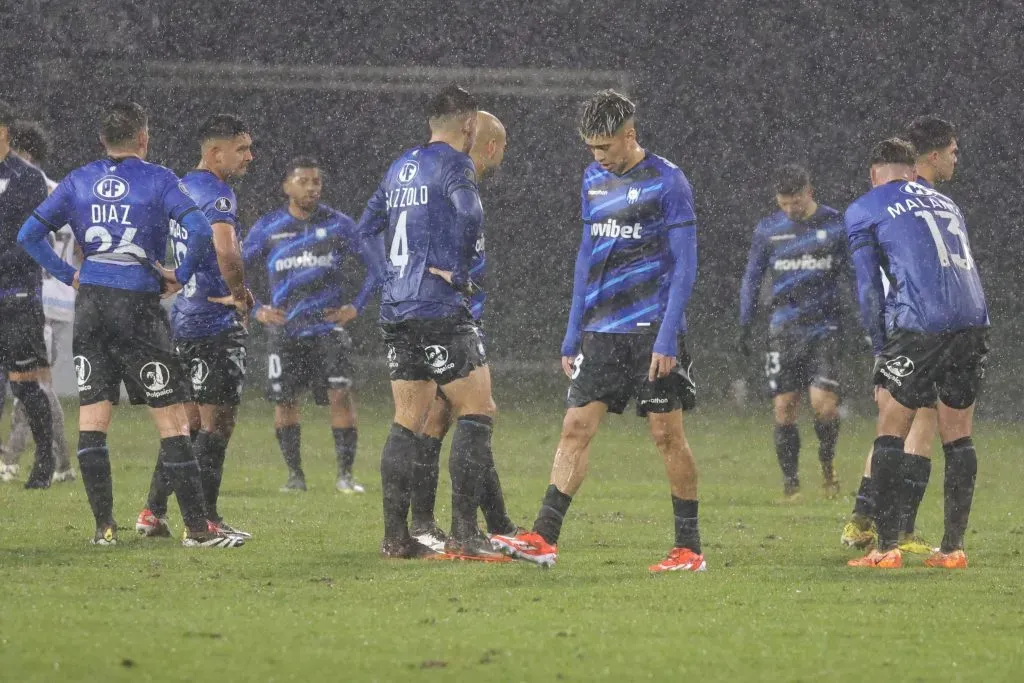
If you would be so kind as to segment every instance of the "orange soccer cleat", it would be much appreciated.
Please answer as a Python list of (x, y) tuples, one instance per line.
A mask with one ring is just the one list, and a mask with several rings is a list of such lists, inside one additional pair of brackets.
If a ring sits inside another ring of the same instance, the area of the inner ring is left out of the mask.
[(671, 550), (666, 558), (657, 564), (649, 566), (649, 572), (656, 573), (674, 571), (680, 571), (701, 572), (706, 571), (706, 563), (703, 555), (694, 552), (688, 548), (675, 547)]
[(924, 562), (925, 566), (934, 568), (957, 569), (966, 569), (968, 565), (967, 557), (962, 549), (958, 549), (947, 553), (939, 551), (933, 552)]
[(853, 567), (859, 567), (883, 569), (897, 569), (902, 567), (902, 553), (897, 547), (884, 552), (874, 549), (864, 557), (848, 561), (848, 566)]
[(497, 535), (491, 535), (490, 540), (493, 545), (502, 552), (515, 558), (531, 562), (544, 567), (551, 567), (557, 562), (557, 545), (550, 544), (538, 533), (531, 531), (524, 531), (513, 536)]

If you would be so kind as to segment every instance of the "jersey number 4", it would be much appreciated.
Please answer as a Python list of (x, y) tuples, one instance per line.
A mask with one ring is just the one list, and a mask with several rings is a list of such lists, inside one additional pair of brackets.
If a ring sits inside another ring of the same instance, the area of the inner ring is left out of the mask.
[[(969, 249), (966, 235), (961, 228), (961, 222), (958, 216), (952, 212), (941, 210), (934, 211), (917, 211), (914, 215), (923, 219), (928, 226), (936, 248), (941, 266), (948, 267), (952, 264), (963, 270), (972, 270), (973, 262)], [(946, 231), (952, 234), (958, 239), (962, 249), (962, 254), (953, 253), (946, 244), (939, 223), (940, 219), (947, 220)]]
[(405, 271), (409, 261), (409, 254), (407, 230), (407, 211), (402, 210), (395, 225), (395, 231), (390, 248), (390, 260), (393, 266), (399, 269), (399, 278), (404, 277)]

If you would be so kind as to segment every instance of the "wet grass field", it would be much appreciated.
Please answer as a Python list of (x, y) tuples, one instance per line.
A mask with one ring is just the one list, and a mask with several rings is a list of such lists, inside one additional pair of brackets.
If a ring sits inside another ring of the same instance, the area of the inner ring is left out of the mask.
[[(522, 564), (406, 563), (380, 560), (377, 553), (382, 527), (377, 462), (390, 416), (384, 401), (363, 402), (357, 475), (368, 488), (364, 496), (344, 496), (333, 491), (333, 449), (325, 413), (307, 407), (302, 441), (310, 491), (303, 495), (278, 493), (284, 477), (268, 404), (253, 399), (246, 405), (228, 457), (221, 509), (227, 520), (256, 534), (244, 548), (232, 551), (183, 549), (175, 539), (141, 540), (131, 530), (146, 493), (155, 451), (155, 433), (142, 410), (120, 409), (111, 436), (117, 519), (123, 528), (117, 548), (90, 547), (92, 520), (80, 481), (33, 493), (12, 484), (0, 485), (0, 681), (184, 681), (681, 680), (836, 681), (840, 680), (987, 681), (1016, 679), (1024, 659), (1024, 591), (1020, 582), (1024, 541), (1019, 427), (982, 422), (977, 430), (980, 471), (968, 545), (971, 569), (954, 573), (924, 569), (918, 557), (906, 556), (904, 570), (866, 573), (844, 566), (851, 554), (837, 543), (871, 438), (871, 425), (863, 420), (845, 423), (837, 458), (844, 496), (828, 501), (820, 494), (813, 429), (804, 425), (803, 502), (782, 505), (768, 419), (709, 409), (687, 418), (688, 432), (701, 468), (701, 518), (708, 572), (650, 576), (645, 569), (672, 545), (671, 506), (663, 471), (642, 423), (631, 417), (609, 419), (594, 448), (590, 477), (571, 508), (561, 541), (559, 564), (549, 571)], [(513, 518), (529, 526), (543, 492), (561, 416), (557, 406), (521, 410), (506, 400), (495, 431), (495, 451)], [(941, 454), (919, 517), (919, 528), (936, 543), (941, 534)], [(438, 515), (443, 527), (448, 523), (447, 484), (443, 482)], [(178, 534), (182, 523), (172, 502), (171, 523)]]

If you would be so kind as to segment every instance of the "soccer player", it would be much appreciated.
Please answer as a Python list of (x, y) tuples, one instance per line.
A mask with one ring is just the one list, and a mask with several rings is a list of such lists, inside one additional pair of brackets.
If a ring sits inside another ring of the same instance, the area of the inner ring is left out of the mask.
[(41, 371), (49, 365), (44, 339), (44, 316), (41, 298), (42, 275), (39, 267), (17, 243), (19, 229), (35, 208), (47, 198), (48, 190), (43, 173), (13, 152), (10, 145), (10, 129), (15, 120), (13, 109), (4, 102), (0, 102), (0, 369), (6, 370), (12, 393), (24, 406), (36, 447), (35, 462), (25, 484), (26, 489), (49, 488), (54, 471), (52, 415), (48, 396), (40, 384)]
[[(414, 463), (411, 505), (411, 533), (418, 541), (441, 552), (448, 537), (435, 521), (434, 509), (439, 472), (439, 459), (443, 440), (454, 420), (451, 404), (442, 392), (438, 391), (421, 434), (421, 446)], [(506, 146), (506, 134), (503, 124), (493, 115), (483, 110), (477, 113), (478, 126), (476, 140), (469, 154), (479, 179), (500, 167)], [(516, 526), (508, 516), (496, 471), (490, 469), (485, 474), (481, 502), (489, 534), (515, 534)], [(485, 241), (482, 233), (476, 243), (469, 275), (478, 288), (468, 301), (472, 318), (480, 328), (486, 296), (483, 286), (486, 267)]]
[(482, 338), (470, 312), (468, 299), (477, 289), (469, 275), (484, 219), (476, 182), (476, 171), (468, 154), (473, 146), (478, 130), (477, 103), (471, 94), (453, 84), (431, 99), (426, 111), (431, 135), (429, 142), (406, 150), (392, 164), (363, 212), (359, 227), (372, 270), (382, 283), (380, 316), (396, 413), (381, 458), (384, 522), (382, 557), (412, 559), (439, 556), (435, 551), (411, 537), (408, 522), (416, 461), (425, 420), (439, 386), (456, 417), (449, 464), (452, 487), (452, 526), (443, 557), (496, 562), (509, 560), (495, 551), (477, 524), (476, 514), (485, 480), (495, 468), (490, 445), (495, 408)]
[(346, 215), (319, 202), (324, 178), (317, 161), (298, 157), (290, 162), (283, 178), (283, 190), (288, 199), (287, 205), (262, 216), (244, 239), (243, 254), (247, 269), (259, 265), (265, 269), (270, 294), (255, 304), (255, 318), (270, 329), (267, 398), (275, 403), (275, 432), (289, 473), (282, 491), (305, 491), (307, 487), (301, 463), (301, 431), (298, 399), (305, 390), (312, 390), (317, 405), (329, 405), (337, 463), (336, 490), (345, 493), (363, 493), (363, 487), (352, 478), (358, 435), (353, 391), (353, 369), (349, 355), (352, 341), (343, 327), (361, 312), (373, 290), (373, 279), (369, 274), (352, 302), (345, 305), (342, 288), (345, 256), (359, 247), (354, 222)]
[[(918, 554), (929, 554), (933, 548), (916, 531), (916, 517), (930, 478), (932, 449), (938, 431), (936, 407), (930, 406), (918, 410), (905, 441), (905, 450), (900, 477), (902, 484), (900, 506), (900, 551)], [(906, 128), (904, 138), (913, 145), (917, 153), (915, 169), (918, 183), (931, 189), (938, 183), (951, 180), (957, 163), (958, 148), (955, 130), (951, 123), (932, 114), (915, 118)], [(853, 512), (841, 535), (841, 543), (851, 547), (864, 548), (876, 542), (877, 533), (873, 518), (875, 507), (875, 498), (870, 471), (871, 455), (869, 451)], [(889, 281), (882, 279), (888, 295)]]
[[(940, 548), (924, 561), (928, 567), (967, 568), (964, 538), (973, 499), (978, 457), (972, 440), (974, 404), (983, 379), (988, 347), (989, 318), (982, 285), (972, 256), (964, 216), (953, 200), (916, 181), (916, 151), (910, 143), (896, 138), (879, 142), (870, 153), (871, 190), (848, 207), (845, 219), (856, 274), (862, 321), (871, 336), (875, 360), (874, 381), (879, 414), (870, 470), (876, 493), (877, 547), (864, 557), (850, 561), (850, 567), (895, 568), (902, 566), (902, 554), (898, 547), (905, 442), (919, 408), (937, 405), (938, 427), (945, 455), (945, 531)], [(882, 268), (891, 285), (887, 302), (884, 295)]]
[[(183, 546), (230, 548), (242, 545), (244, 539), (209, 530), (197, 461), (193, 455), (184, 403), (187, 393), (184, 373), (173, 354), (167, 321), (159, 302), (161, 290), (189, 281), (211, 246), (211, 227), (171, 170), (144, 161), (149, 146), (148, 115), (136, 102), (114, 102), (102, 114), (100, 137), (107, 155), (72, 172), (24, 223), (17, 240), (36, 261), (62, 282), (78, 289), (73, 343), (80, 401), (78, 457), (81, 475), (97, 526), (93, 544), (116, 545), (117, 524), (113, 518), (113, 491), (107, 433), (122, 381), (132, 386), (128, 394), (147, 403), (161, 438), (160, 459), (172, 482), (186, 526)], [(85, 255), (79, 272), (56, 255), (47, 242), (47, 235), (68, 223)], [(174, 272), (159, 265), (158, 259), (164, 256), (171, 220), (189, 234), (182, 263)]]
[(675, 544), (665, 559), (649, 567), (650, 572), (705, 570), (698, 525), (697, 468), (683, 428), (683, 413), (697, 403), (691, 363), (684, 341), (685, 311), (696, 278), (697, 264), (696, 222), (690, 185), (682, 170), (670, 162), (646, 150), (638, 143), (634, 103), (617, 92), (606, 90), (595, 94), (585, 107), (578, 132), (596, 160), (583, 172), (582, 203), (583, 232), (575, 268), (571, 310), (562, 349), (562, 368), (570, 380), (567, 408), (547, 490), (532, 531), (510, 536), (494, 535), (494, 542), (514, 556), (550, 567), (557, 559), (557, 543), (565, 515), (587, 472), (590, 444), (606, 412), (622, 413), (631, 398), (636, 400), (638, 416), (647, 417), (653, 441), (664, 460), (670, 486), (675, 525)]
[[(75, 480), (75, 474), (69, 460), (64, 428), (63, 409), (52, 383), (51, 368), (58, 358), (59, 349), (69, 345), (74, 314), (75, 291), (43, 271), (41, 295), (45, 321), (44, 340), (46, 344), (48, 366), (39, 368), (40, 386), (47, 396), (51, 409), (53, 442), (52, 449), (55, 461), (55, 470), (51, 479), (54, 483)], [(49, 145), (46, 134), (37, 122), (17, 121), (10, 127), (10, 145), (13, 152), (41, 171), (48, 155)], [(18, 461), (28, 442), (31, 432), (28, 416), (24, 404), (16, 399), (13, 405), (10, 436), (7, 445), (0, 450), (0, 480), (15, 477), (19, 468)], [(53, 237), (52, 246), (62, 259), (73, 265), (79, 262), (74, 248), (74, 238), (68, 226), (63, 226)], [(56, 184), (42, 172), (49, 192), (56, 188)]]
[(794, 500), (800, 492), (798, 469), (800, 445), (797, 414), (802, 392), (807, 391), (814, 417), (814, 427), (819, 443), (818, 452), (826, 495), (833, 498), (840, 490), (833, 464), (840, 423), (837, 372), (841, 315), (840, 279), (849, 272), (844, 226), (838, 210), (816, 203), (808, 171), (797, 165), (784, 165), (775, 174), (775, 198), (780, 210), (760, 221), (755, 230), (740, 293), (740, 333), (737, 346), (743, 355), (751, 355), (751, 331), (764, 272), (771, 272), (771, 312), (764, 369), (773, 400), (775, 452), (783, 475), (784, 498)]
[[(246, 122), (231, 114), (217, 114), (204, 121), (199, 129), (200, 163), (182, 178), (182, 183), (212, 226), (214, 251), (206, 256), (174, 302), (171, 315), (172, 332), (179, 360), (190, 370), (193, 403), (187, 403), (195, 457), (199, 463), (205, 503), (211, 528), (250, 539), (252, 535), (225, 523), (217, 508), (226, 450), (234, 428), (245, 377), (247, 330), (243, 324), (251, 301), (245, 283), (237, 215), (237, 199), (227, 180), (244, 175), (252, 159), (252, 139)], [(171, 490), (169, 478), (158, 461), (152, 480), (147, 504), (136, 521), (136, 532), (146, 536), (170, 536), (166, 507)], [(176, 223), (170, 230), (179, 265), (188, 247), (188, 233)]]

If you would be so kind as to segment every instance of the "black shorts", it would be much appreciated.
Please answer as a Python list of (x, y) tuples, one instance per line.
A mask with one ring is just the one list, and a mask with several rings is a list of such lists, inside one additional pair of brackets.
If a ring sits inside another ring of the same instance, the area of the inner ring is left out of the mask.
[(476, 323), (460, 320), (441, 319), (437, 320), (411, 320), (398, 323), (386, 323), (381, 326), (387, 350), (387, 363), (391, 380), (434, 381), (440, 386), (466, 377), (475, 369), (488, 363), (481, 333)]
[(666, 376), (650, 382), (648, 376), (655, 339), (654, 334), (616, 334), (586, 332), (583, 338), (582, 347), (574, 362), (567, 402), (567, 407), (581, 407), (597, 400), (607, 404), (609, 412), (621, 415), (631, 399), (636, 399), (636, 414), (642, 417), (650, 413), (667, 413), (678, 409), (691, 410), (696, 406), (696, 387), (692, 374), (692, 362), (686, 350), (684, 339), (680, 336), (676, 367)]
[(839, 394), (838, 370), (839, 366), (839, 341), (835, 334), (812, 338), (769, 337), (765, 360), (764, 370), (769, 390), (772, 396), (793, 392), (801, 392), (812, 387)]
[(193, 402), (202, 405), (235, 406), (240, 403), (246, 372), (246, 347), (247, 333), (241, 329), (226, 331), (210, 337), (176, 340), (176, 353), (191, 379), (191, 397)]
[(954, 332), (933, 335), (898, 329), (890, 333), (880, 356), (883, 361), (875, 374), (874, 382), (888, 390), (899, 403), (910, 409), (933, 407), (937, 400), (954, 409), (965, 409), (974, 404), (984, 379), (987, 356), (989, 349), (988, 328), (973, 328)]
[(349, 334), (342, 328), (337, 328), (331, 332), (323, 335), (303, 337), (289, 337), (278, 332), (271, 336), (268, 360), (268, 381), (266, 393), (267, 400), (277, 403), (289, 403), (294, 401), (306, 390), (312, 391), (317, 405), (329, 405), (329, 390), (349, 389), (353, 383), (354, 370), (350, 358), (352, 343)]
[(158, 294), (87, 285), (81, 285), (76, 300), (73, 346), (74, 362), (81, 406), (108, 400), (116, 403), (120, 395), (120, 383), (124, 381), (132, 404), (144, 403), (154, 408), (165, 407), (187, 401), (189, 396), (186, 374), (173, 351), (167, 314), (161, 306)]
[(0, 299), (0, 369), (9, 373), (28, 372), (43, 368), (49, 367), (48, 355), (44, 337), (45, 320), (42, 305), (38, 297), (14, 295)]

